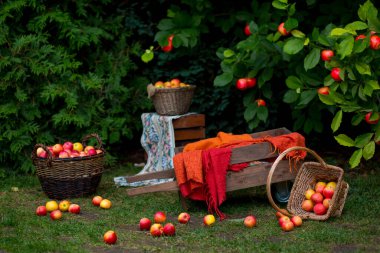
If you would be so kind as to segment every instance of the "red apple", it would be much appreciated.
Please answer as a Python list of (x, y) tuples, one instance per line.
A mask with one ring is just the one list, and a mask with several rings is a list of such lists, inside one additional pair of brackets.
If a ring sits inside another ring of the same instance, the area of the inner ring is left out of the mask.
[(318, 192), (315, 193), (311, 196), (311, 200), (315, 203), (322, 203), (324, 198), (322, 194)]
[(89, 149), (87, 153), (87, 155), (91, 156), (96, 155), (97, 155), (97, 153), (95, 149)]
[(163, 234), (167, 236), (171, 236), (175, 235), (175, 226), (171, 223), (167, 223), (163, 228)]
[(150, 230), (151, 224), (151, 223), (150, 219), (146, 218), (141, 218), (139, 224), (139, 225), (140, 230)]
[(326, 187), (326, 183), (322, 181), (320, 181), (316, 183), (315, 187), (315, 191), (319, 193), (322, 193), (324, 188)]
[(311, 212), (313, 210), (314, 204), (312, 200), (309, 200), (307, 199), (303, 201), (301, 205), (301, 207), (304, 211)]
[(290, 218), (290, 220), (296, 228), (297, 227), (298, 227), (302, 225), (302, 221), (303, 222), (301, 217), (299, 216), (294, 216)]
[(314, 206), (313, 210), (315, 214), (320, 215), (324, 215), (327, 211), (326, 207), (321, 203), (318, 203)]
[(244, 225), (248, 228), (252, 228), (256, 226), (257, 220), (255, 216), (254, 215), (250, 215), (246, 217), (245, 217), (244, 221)]
[(290, 218), (289, 217), (284, 215), (285, 216), (280, 217), (278, 220), (279, 225), (282, 226), (283, 223), (290, 222)]
[(308, 189), (305, 193), (305, 198), (307, 199), (311, 199), (311, 196), (316, 192), (312, 189)]
[(70, 157), (69, 153), (65, 151), (61, 151), (58, 156), (60, 158), (69, 158)]
[(163, 228), (161, 224), (157, 223), (153, 224), (150, 228), (150, 234), (153, 236), (158, 237), (162, 235), (163, 233)]
[(256, 102), (258, 107), (263, 106), (264, 106), (265, 108), (266, 104), (265, 100), (261, 99), (257, 99)]
[(154, 216), (154, 222), (157, 223), (164, 223), (166, 220), (166, 214), (164, 212), (160, 211), (159, 211), (155, 213)]
[(168, 45), (162, 47), (162, 49), (164, 52), (168, 52), (172, 51), (173, 48), (172, 41), (174, 37), (174, 35), (170, 35), (168, 38)]
[(294, 228), (294, 224), (290, 221), (288, 221), (281, 224), (281, 229), (286, 232), (292, 231)]
[(63, 152), (63, 146), (60, 144), (55, 144), (52, 148), (53, 153), (54, 153), (57, 157), (62, 150)]
[(117, 235), (114, 231), (110, 230), (106, 232), (103, 237), (104, 242), (108, 244), (115, 244), (117, 240)]
[(287, 210), (285, 209), (279, 209), (283, 212), (277, 211), (275, 215), (276, 215), (277, 219), (282, 218), (280, 217), (287, 216), (282, 213), (287, 213)]
[(58, 220), (62, 218), (62, 212), (59, 210), (55, 210), (50, 213), (50, 218), (53, 220)]
[(246, 36), (250, 36), (252, 34), (249, 27), (249, 23), (248, 25), (247, 23), (244, 29), (244, 32)]
[(370, 112), (366, 114), (365, 117), (365, 121), (369, 124), (377, 124), (380, 118), (378, 114), (378, 118), (373, 120), (370, 119), (372, 115), (372, 112)]
[(86, 152), (82, 151), (80, 151), (79, 154), (80, 157), (84, 157), (87, 156)]
[(43, 152), (40, 152), (37, 156), (41, 158), (47, 158), (47, 152), (44, 150), (41, 151)]
[(46, 206), (38, 206), (36, 210), (36, 214), (39, 216), (45, 216), (47, 215), (47, 211)]
[(188, 213), (184, 212), (182, 213), (180, 213), (178, 217), (178, 219), (179, 223), (183, 224), (187, 224), (188, 223), (190, 219), (190, 215)]
[(247, 85), (247, 79), (245, 78), (241, 78), (237, 80), (236, 83), (236, 88), (240, 90), (246, 90), (248, 88)]
[(285, 29), (284, 25), (285, 23), (283, 22), (279, 24), (278, 29), (277, 29), (279, 33), (283, 36), (285, 36), (289, 35), (289, 32)]
[(330, 187), (325, 187), (323, 191), (323, 195), (325, 198), (329, 198), (331, 199), (334, 194), (334, 189)]
[(367, 37), (363, 34), (356, 36), (355, 41), (357, 41), (361, 39), (365, 39)]
[(370, 38), (370, 48), (374, 50), (379, 50), (380, 48), (380, 37), (377, 35), (372, 35)]
[(204, 215), (203, 221), (204, 225), (209, 226), (213, 225), (215, 222), (216, 221), (214, 215), (210, 214), (209, 214), (205, 216)]
[(79, 214), (80, 212), (80, 206), (77, 204), (70, 204), (68, 211), (71, 213), (75, 214)]
[(336, 67), (332, 69), (330, 74), (333, 79), (337, 82), (343, 81), (342, 80), (340, 76), (340, 73), (341, 69), (337, 67)]
[(325, 198), (322, 203), (326, 209), (328, 209), (330, 205), (331, 199), (329, 198)]
[(103, 199), (101, 196), (94, 196), (92, 200), (92, 204), (95, 206), (99, 206), (101, 202)]
[(38, 147), (36, 151), (36, 154), (39, 158), (40, 156), (40, 154), (44, 151), (45, 151), (42, 147)]
[(96, 153), (99, 154), (101, 154), (103, 151), (100, 149), (96, 149)]
[(71, 151), (72, 149), (73, 151), (73, 143), (69, 141), (68, 141), (63, 144), (63, 148), (64, 150), (67, 149)]
[(246, 84), (247, 88), (252, 88), (256, 85), (257, 81), (256, 78), (246, 78)]
[(333, 56), (334, 58), (334, 52), (331, 50), (322, 50), (321, 53), (321, 59), (324, 61), (330, 61)]
[(322, 87), (318, 89), (318, 94), (325, 95), (329, 95), (330, 88), (328, 87)]

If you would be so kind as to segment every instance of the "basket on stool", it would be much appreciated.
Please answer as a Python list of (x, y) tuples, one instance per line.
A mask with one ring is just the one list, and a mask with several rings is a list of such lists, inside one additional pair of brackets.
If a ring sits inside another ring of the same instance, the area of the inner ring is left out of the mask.
[(155, 89), (154, 94), (151, 98), (153, 102), (156, 112), (161, 115), (168, 116), (179, 115), (186, 114), (189, 110), (192, 100), (196, 86), (194, 85), (188, 85), (190, 86), (175, 88), (159, 88)]
[[(53, 157), (49, 149), (43, 144), (36, 144), (32, 153), (32, 159), (33, 163), (36, 167), (36, 173), (39, 179), (42, 189), (47, 196), (52, 199), (60, 199), (81, 197), (95, 192), (101, 180), (102, 174), (104, 170), (104, 162), (105, 150), (103, 149), (101, 140), (97, 134), (91, 134), (86, 136), (81, 140), (84, 147), (86, 146), (86, 141), (92, 138), (96, 138), (97, 142), (96, 149), (102, 150), (101, 153), (91, 156), (68, 158), (53, 158)], [(39, 147), (42, 147), (48, 154), (47, 158), (43, 158), (37, 157), (36, 152)]]
[[(343, 179), (344, 170), (338, 167), (326, 164), (320, 156), (310, 149), (303, 147), (299, 147), (295, 146), (286, 150), (279, 155), (273, 164), (268, 174), (267, 183), (266, 187), (268, 199), (274, 209), (286, 215), (291, 216), (297, 215), (304, 219), (320, 220), (321, 221), (326, 220), (330, 217), (339, 217), (342, 212), (348, 192), (349, 186)], [(270, 187), (273, 174), (278, 164), (286, 155), (288, 153), (295, 150), (303, 150), (313, 155), (319, 162), (304, 162), (298, 172), (294, 181), (287, 206), (288, 210), (280, 209), (275, 203), (271, 195)], [(309, 188), (314, 189), (315, 184), (319, 181), (332, 181), (336, 182), (335, 192), (331, 200), (326, 214), (322, 215), (318, 215), (312, 212), (307, 212), (301, 208), (302, 203), (305, 198), (305, 193)]]

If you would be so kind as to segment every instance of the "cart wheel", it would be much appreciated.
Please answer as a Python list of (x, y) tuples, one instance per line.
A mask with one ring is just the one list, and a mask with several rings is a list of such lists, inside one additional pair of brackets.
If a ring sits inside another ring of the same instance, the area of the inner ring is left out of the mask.
[(284, 181), (282, 182), (276, 183), (272, 185), (272, 191), (277, 202), (282, 203), (287, 203), (289, 199), (292, 187), (292, 182), (290, 181)]

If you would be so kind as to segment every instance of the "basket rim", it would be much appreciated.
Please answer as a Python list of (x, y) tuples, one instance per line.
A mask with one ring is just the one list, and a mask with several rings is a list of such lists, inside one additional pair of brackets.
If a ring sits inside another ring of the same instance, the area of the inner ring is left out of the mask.
[(198, 86), (195, 85), (191, 85), (184, 87), (168, 88), (162, 87), (164, 88), (155, 88), (155, 94), (153, 96), (158, 93), (166, 93), (175, 92), (193, 90)]

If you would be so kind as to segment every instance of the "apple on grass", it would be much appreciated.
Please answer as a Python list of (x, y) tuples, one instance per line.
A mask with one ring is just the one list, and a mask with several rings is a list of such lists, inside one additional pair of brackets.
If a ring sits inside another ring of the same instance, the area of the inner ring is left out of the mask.
[(204, 217), (203, 221), (204, 225), (208, 226), (212, 226), (215, 223), (216, 219), (215, 221), (215, 216), (211, 214), (209, 214), (205, 216)]
[(150, 230), (151, 224), (151, 220), (148, 218), (145, 217), (140, 219), (139, 226), (140, 230)]
[(51, 201), (46, 202), (45, 206), (48, 212), (52, 212), (52, 211), (60, 209), (59, 208), (59, 207), (58, 203), (54, 200), (49, 200)]
[(100, 203), (100, 204), (99, 206), (104, 209), (110, 209), (112, 205), (112, 202), (111, 201), (107, 199), (103, 199)]
[(278, 220), (279, 225), (282, 226), (283, 223), (290, 222), (290, 218), (289, 217), (284, 215), (285, 216), (280, 217)]
[(47, 211), (46, 206), (38, 206), (36, 210), (36, 214), (39, 216), (45, 216), (47, 215)]
[(59, 206), (59, 210), (62, 210), (60, 211), (64, 212), (68, 211), (70, 204), (71, 203), (67, 200), (62, 200), (61, 202), (60, 200)]
[(248, 228), (252, 228), (256, 226), (257, 220), (255, 216), (254, 215), (250, 215), (246, 217), (245, 217), (244, 221), (244, 225)]
[(163, 233), (163, 228), (161, 224), (157, 223), (153, 224), (150, 228), (150, 234), (153, 236), (158, 237), (162, 235)]
[(281, 229), (286, 232), (292, 231), (294, 229), (294, 225), (290, 220), (281, 224)]
[(296, 215), (294, 217), (293, 215), (290, 219), (291, 223), (292, 222), (295, 227), (298, 227), (302, 225), (302, 221), (303, 222), (301, 217)]
[(163, 230), (163, 234), (167, 236), (171, 236), (175, 235), (175, 227), (172, 223), (168, 223), (164, 225)]
[(155, 213), (154, 216), (154, 222), (157, 223), (164, 223), (166, 220), (166, 214), (164, 212), (160, 211), (159, 211)]
[(50, 218), (53, 220), (58, 220), (62, 218), (62, 212), (59, 210), (55, 210), (50, 213)]
[(92, 204), (95, 206), (99, 206), (101, 202), (103, 199), (101, 196), (94, 196), (92, 200)]
[(117, 240), (117, 235), (114, 231), (110, 230), (106, 232), (103, 237), (104, 242), (108, 244), (115, 244)]
[(70, 204), (68, 211), (71, 213), (75, 214), (79, 214), (80, 212), (80, 206), (77, 204)]
[(182, 213), (180, 213), (178, 217), (178, 222), (182, 224), (186, 224), (188, 223), (190, 219), (190, 215), (188, 213), (184, 212)]

